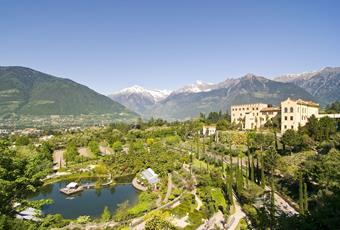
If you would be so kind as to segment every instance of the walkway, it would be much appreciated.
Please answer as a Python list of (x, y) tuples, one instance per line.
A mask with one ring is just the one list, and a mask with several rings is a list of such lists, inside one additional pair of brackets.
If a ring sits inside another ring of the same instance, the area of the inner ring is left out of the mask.
[(132, 182), (132, 185), (137, 189), (141, 191), (146, 191), (147, 189), (148, 188), (144, 186), (139, 183), (138, 182), (136, 177), (135, 177)]
[(226, 226), (226, 229), (231, 230), (235, 230), (239, 223), (241, 219), (245, 218), (246, 216), (246, 215), (242, 210), (237, 199), (237, 198), (234, 193), (233, 195), (235, 211), (234, 214), (233, 214), (228, 218)]
[(165, 197), (163, 201), (163, 203), (167, 203), (172, 191), (173, 186), (172, 179), (172, 174), (170, 173), (168, 173), (168, 183), (167, 192)]
[(224, 217), (222, 212), (220, 211), (219, 211), (213, 215), (210, 219), (196, 229), (199, 230), (212, 230), (217, 229), (214, 227), (218, 227), (220, 229), (224, 229), (223, 222), (224, 224)]

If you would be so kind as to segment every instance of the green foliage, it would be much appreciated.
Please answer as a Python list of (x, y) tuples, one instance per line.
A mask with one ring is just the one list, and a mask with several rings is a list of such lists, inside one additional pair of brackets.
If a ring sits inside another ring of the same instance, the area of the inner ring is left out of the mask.
[(145, 230), (176, 230), (176, 227), (174, 226), (169, 222), (157, 216), (153, 217), (153, 218), (146, 222), (145, 226)]
[(121, 221), (136, 217), (140, 215), (149, 211), (155, 207), (155, 202), (157, 198), (157, 194), (146, 192), (144, 192), (139, 195), (138, 203), (134, 206), (130, 208), (128, 202), (125, 202), (119, 205), (119, 207), (116, 212), (113, 218), (117, 221)]
[(298, 151), (302, 148), (303, 144), (303, 139), (301, 135), (302, 134), (300, 134), (294, 130), (290, 129), (291, 130), (287, 130), (283, 135), (281, 139), (281, 141), (285, 148), (286, 147), (290, 147), (290, 151)]
[(304, 204), (303, 189), (303, 183), (302, 174), (300, 174), (299, 177), (299, 211), (301, 215), (304, 215)]
[(0, 141), (0, 210), (0, 214), (8, 214), (11, 212), (13, 203), (19, 201), (29, 193), (31, 192), (35, 192), (37, 187), (38, 187), (42, 184), (41, 180), (46, 177), (52, 168), (52, 162), (49, 156), (43, 153), (39, 152), (33, 152), (32, 155), (25, 157), (20, 156), (14, 151), (9, 149), (8, 143)]
[(106, 222), (110, 220), (111, 216), (111, 214), (109, 209), (106, 205), (101, 216), (101, 220), (102, 222)]
[(121, 142), (119, 141), (115, 141), (112, 146), (112, 147), (115, 152), (115, 153), (120, 152), (123, 150), (123, 146)]
[(332, 103), (326, 107), (326, 113), (340, 113), (340, 101), (336, 101)]
[(25, 146), (29, 144), (30, 142), (28, 137), (23, 135), (18, 137), (17, 136), (16, 143), (15, 141), (16, 145), (21, 146)]
[(37, 226), (35, 224), (25, 221), (21, 220), (11, 217), (3, 215), (0, 215), (0, 229), (3, 230), (33, 230), (37, 229)]
[(79, 216), (76, 221), (78, 224), (85, 224), (90, 222), (91, 221), (91, 217), (89, 216)]
[(69, 220), (65, 220), (60, 214), (57, 214), (53, 215), (47, 215), (42, 221), (39, 225), (39, 230), (41, 229), (42, 230), (53, 228), (61, 228), (69, 224), (70, 222)]
[(76, 160), (77, 156), (79, 156), (79, 154), (76, 146), (73, 142), (69, 142), (66, 147), (66, 149), (64, 153), (64, 157), (67, 162), (71, 162)]
[(100, 153), (99, 145), (97, 141), (93, 140), (89, 142), (88, 146), (92, 154), (95, 154), (93, 155), (98, 156)]
[(93, 114), (114, 114), (116, 118), (121, 118), (125, 116), (136, 119), (137, 115), (118, 103), (104, 96), (99, 94), (85, 86), (76, 83), (70, 80), (51, 76), (34, 70), (22, 67), (0, 67), (0, 91), (7, 91), (8, 95), (2, 98), (0, 115), (15, 113), (18, 115), (24, 115), (28, 114), (33, 115), (70, 115)]
[(313, 114), (308, 120), (307, 124), (301, 129), (304, 130), (311, 137), (316, 141), (329, 141), (331, 136), (331, 135), (335, 134), (336, 130), (336, 123), (335, 119), (330, 118), (326, 116), (318, 120)]

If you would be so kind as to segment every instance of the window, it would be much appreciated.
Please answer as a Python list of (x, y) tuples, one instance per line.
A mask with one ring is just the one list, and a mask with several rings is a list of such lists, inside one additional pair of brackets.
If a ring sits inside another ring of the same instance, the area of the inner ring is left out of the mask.
[(287, 129), (287, 127), (288, 126), (284, 125), (284, 129)]
[(293, 125), (292, 124), (291, 129), (294, 129)]
[(293, 113), (294, 111), (293, 107), (290, 107), (290, 112)]
[(245, 108), (242, 109), (245, 110)]
[(287, 121), (287, 116), (285, 116), (285, 120)]
[(288, 112), (288, 108), (286, 106), (284, 109), (285, 114), (286, 113)]
[(246, 109), (249, 110), (249, 108)]
[(290, 120), (293, 121), (293, 116), (290, 116)]

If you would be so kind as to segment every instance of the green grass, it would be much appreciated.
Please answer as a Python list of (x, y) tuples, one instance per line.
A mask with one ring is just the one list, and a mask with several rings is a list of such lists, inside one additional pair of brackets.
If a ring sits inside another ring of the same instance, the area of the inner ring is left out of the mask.
[(155, 202), (157, 198), (157, 195), (153, 193), (150, 193), (144, 192), (139, 195), (139, 200), (137, 204), (128, 210), (128, 214), (132, 216), (137, 216), (148, 211), (149, 211), (155, 207)]
[(221, 189), (219, 188), (210, 188), (212, 199), (213, 199), (215, 203), (215, 207), (217, 210), (220, 205), (225, 211), (227, 208), (227, 204), (224, 196)]

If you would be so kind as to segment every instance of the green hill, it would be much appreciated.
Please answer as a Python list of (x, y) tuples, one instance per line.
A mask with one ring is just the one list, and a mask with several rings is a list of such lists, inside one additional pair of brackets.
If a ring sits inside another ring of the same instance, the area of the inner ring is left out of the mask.
[(124, 118), (129, 119), (137, 118), (137, 114), (129, 110), (122, 105), (86, 87), (71, 80), (56, 77), (23, 67), (0, 67), (0, 117), (7, 118), (16, 115), (29, 115), (38, 116), (61, 115), (71, 115), (92, 114), (96, 115), (103, 114), (111, 114), (120, 119)]

